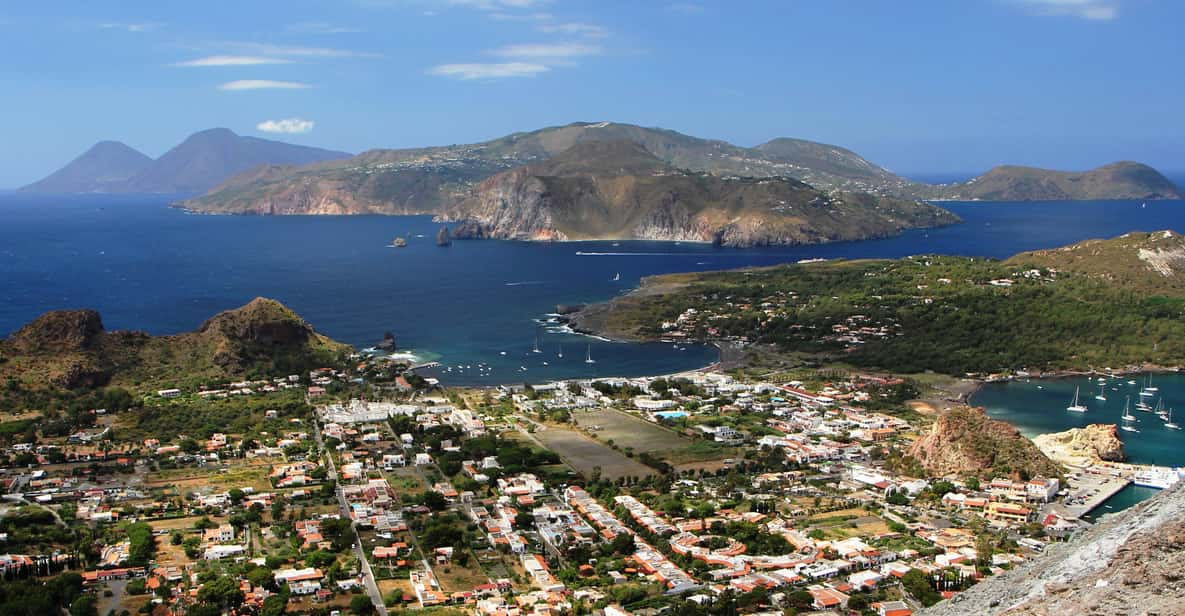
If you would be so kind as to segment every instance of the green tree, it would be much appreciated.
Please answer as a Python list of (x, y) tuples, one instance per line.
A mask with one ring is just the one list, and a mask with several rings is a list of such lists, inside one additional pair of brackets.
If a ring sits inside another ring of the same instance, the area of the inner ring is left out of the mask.
[(350, 612), (356, 616), (368, 616), (374, 613), (375, 609), (368, 595), (364, 594), (352, 596), (349, 606)]

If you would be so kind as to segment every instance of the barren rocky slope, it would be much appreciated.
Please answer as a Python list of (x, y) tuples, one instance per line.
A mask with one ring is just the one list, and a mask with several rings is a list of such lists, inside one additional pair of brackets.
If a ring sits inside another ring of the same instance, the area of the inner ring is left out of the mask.
[(1038, 476), (1059, 476), (1063, 470), (1048, 458), (1013, 426), (1005, 422), (988, 418), (982, 408), (954, 407), (941, 413), (936, 419), (929, 432), (915, 442), (908, 452), (932, 475), (966, 474), (984, 476), (994, 476), (1015, 474), (1026, 478)]
[(1027, 564), (981, 583), (945, 602), (921, 612), (923, 616), (1008, 615), (1055, 616), (1075, 614), (1165, 616), (1185, 612), (1185, 486), (1179, 485), (1118, 514), (1110, 515), (1066, 544), (1053, 544), (1039, 557)]

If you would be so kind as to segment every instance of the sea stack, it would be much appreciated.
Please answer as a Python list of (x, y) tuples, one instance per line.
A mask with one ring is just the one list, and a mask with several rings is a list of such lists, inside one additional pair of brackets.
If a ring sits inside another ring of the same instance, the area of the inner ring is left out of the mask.
[(436, 244), (439, 246), (449, 246), (451, 243), (451, 239), (448, 227), (446, 226), (442, 226), (436, 236)]

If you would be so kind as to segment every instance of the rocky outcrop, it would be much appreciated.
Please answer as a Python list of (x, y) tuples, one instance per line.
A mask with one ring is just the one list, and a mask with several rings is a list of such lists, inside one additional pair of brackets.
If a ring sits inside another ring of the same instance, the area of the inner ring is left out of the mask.
[(175, 383), (180, 379), (222, 379), (253, 374), (292, 373), (307, 368), (323, 366), (350, 349), (318, 333), (299, 316), (275, 300), (257, 298), (241, 308), (222, 312), (203, 323), (197, 331), (169, 336), (152, 337), (140, 332), (104, 331), (99, 314), (92, 310), (54, 311), (41, 316), (0, 343), (0, 381), (12, 378), (27, 387), (87, 388), (112, 383), (146, 388), (153, 383)]
[(960, 475), (993, 476), (1010, 475), (1025, 478), (1039, 476), (1059, 476), (1062, 470), (1014, 427), (1006, 422), (990, 419), (982, 408), (955, 407), (941, 413), (935, 420), (929, 432), (914, 443), (908, 453), (915, 459), (933, 476)]
[(982, 582), (944, 602), (921, 612), (922, 616), (960, 616), (971, 614), (990, 616), (998, 614), (1044, 616), (1068, 614), (1129, 615), (1158, 615), (1181, 614), (1185, 599), (1185, 508), (1185, 484), (1178, 485), (1118, 514), (1109, 515), (1065, 544), (1053, 544), (1029, 563)]
[(1168, 229), (1151, 232), (1131, 232), (1109, 239), (1090, 239), (1066, 246), (1023, 253), (1010, 257), (1008, 263), (1031, 267), (1051, 268), (1061, 272), (1080, 273), (1100, 280), (1112, 286), (1122, 286), (1134, 292), (1158, 296), (1185, 297), (1185, 236)]
[(82, 352), (94, 347), (97, 339), (103, 333), (104, 329), (99, 312), (92, 310), (67, 310), (48, 312), (18, 330), (6, 341), (9, 351), (14, 354), (29, 354), (75, 352)]
[(1124, 446), (1118, 435), (1117, 427), (1113, 424), (1092, 424), (1082, 428), (1075, 428), (1061, 432), (1040, 435), (1033, 439), (1036, 446), (1048, 457), (1062, 464), (1082, 466), (1105, 461), (1120, 462), (1125, 460)]
[(636, 142), (583, 142), (543, 163), (518, 168), (494, 176), (480, 183), (469, 196), (445, 210), (441, 219), (460, 221), (454, 230), (455, 237), (472, 239), (493, 238), (518, 240), (633, 239), (710, 242), (720, 246), (740, 247), (807, 244), (888, 236), (907, 228), (938, 226), (959, 221), (953, 214), (928, 204), (855, 193), (823, 193), (803, 183), (784, 178), (725, 178), (681, 170), (667, 165)]

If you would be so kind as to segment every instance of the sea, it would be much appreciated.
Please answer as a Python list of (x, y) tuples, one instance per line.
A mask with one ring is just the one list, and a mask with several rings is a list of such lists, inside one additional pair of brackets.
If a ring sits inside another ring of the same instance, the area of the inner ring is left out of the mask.
[[(43, 195), (0, 192), (0, 336), (6, 335), (48, 310), (87, 307), (99, 310), (107, 329), (139, 329), (156, 335), (190, 331), (214, 314), (262, 296), (280, 299), (328, 336), (365, 349), (393, 332), (400, 350), (416, 362), (440, 362), (432, 374), (453, 385), (488, 385), (570, 378), (665, 374), (707, 366), (718, 359), (717, 349), (707, 345), (615, 342), (573, 333), (554, 320), (556, 305), (602, 301), (634, 288), (642, 277), (656, 274), (769, 265), (812, 259), (898, 257), (916, 254), (952, 254), (1003, 258), (1020, 251), (1058, 246), (1093, 237), (1110, 237), (1132, 230), (1185, 229), (1185, 201), (1133, 201), (940, 203), (962, 217), (965, 222), (938, 229), (914, 230), (893, 238), (810, 246), (733, 249), (712, 248), (709, 244), (646, 241), (539, 243), (494, 240), (460, 241), (441, 248), (433, 241), (440, 225), (425, 216), (215, 216), (191, 214), (168, 206), (178, 195)], [(397, 235), (408, 239), (405, 249), (390, 246)]]
[[(1185, 375), (1176, 373), (1156, 373), (1110, 378), (1100, 384), (1097, 376), (1048, 379), (1025, 379), (985, 384), (970, 399), (971, 404), (984, 407), (988, 415), (1015, 425), (1027, 438), (1097, 423), (1121, 425), (1124, 406), (1130, 404), (1137, 421), (1132, 424), (1139, 432), (1117, 431), (1129, 462), (1174, 467), (1185, 467), (1185, 431), (1168, 429), (1155, 413), (1136, 410), (1135, 405), (1142, 399), (1154, 408), (1158, 403), (1173, 411), (1172, 420), (1185, 427)], [(1116, 494), (1091, 513), (1090, 519), (1126, 508), (1156, 493), (1156, 489), (1132, 485)], [(1065, 411), (1074, 398), (1076, 389), (1081, 403), (1089, 408), (1085, 413)], [(1138, 392), (1150, 381), (1158, 390), (1156, 397), (1141, 397)], [(1106, 400), (1095, 399), (1101, 394)]]

